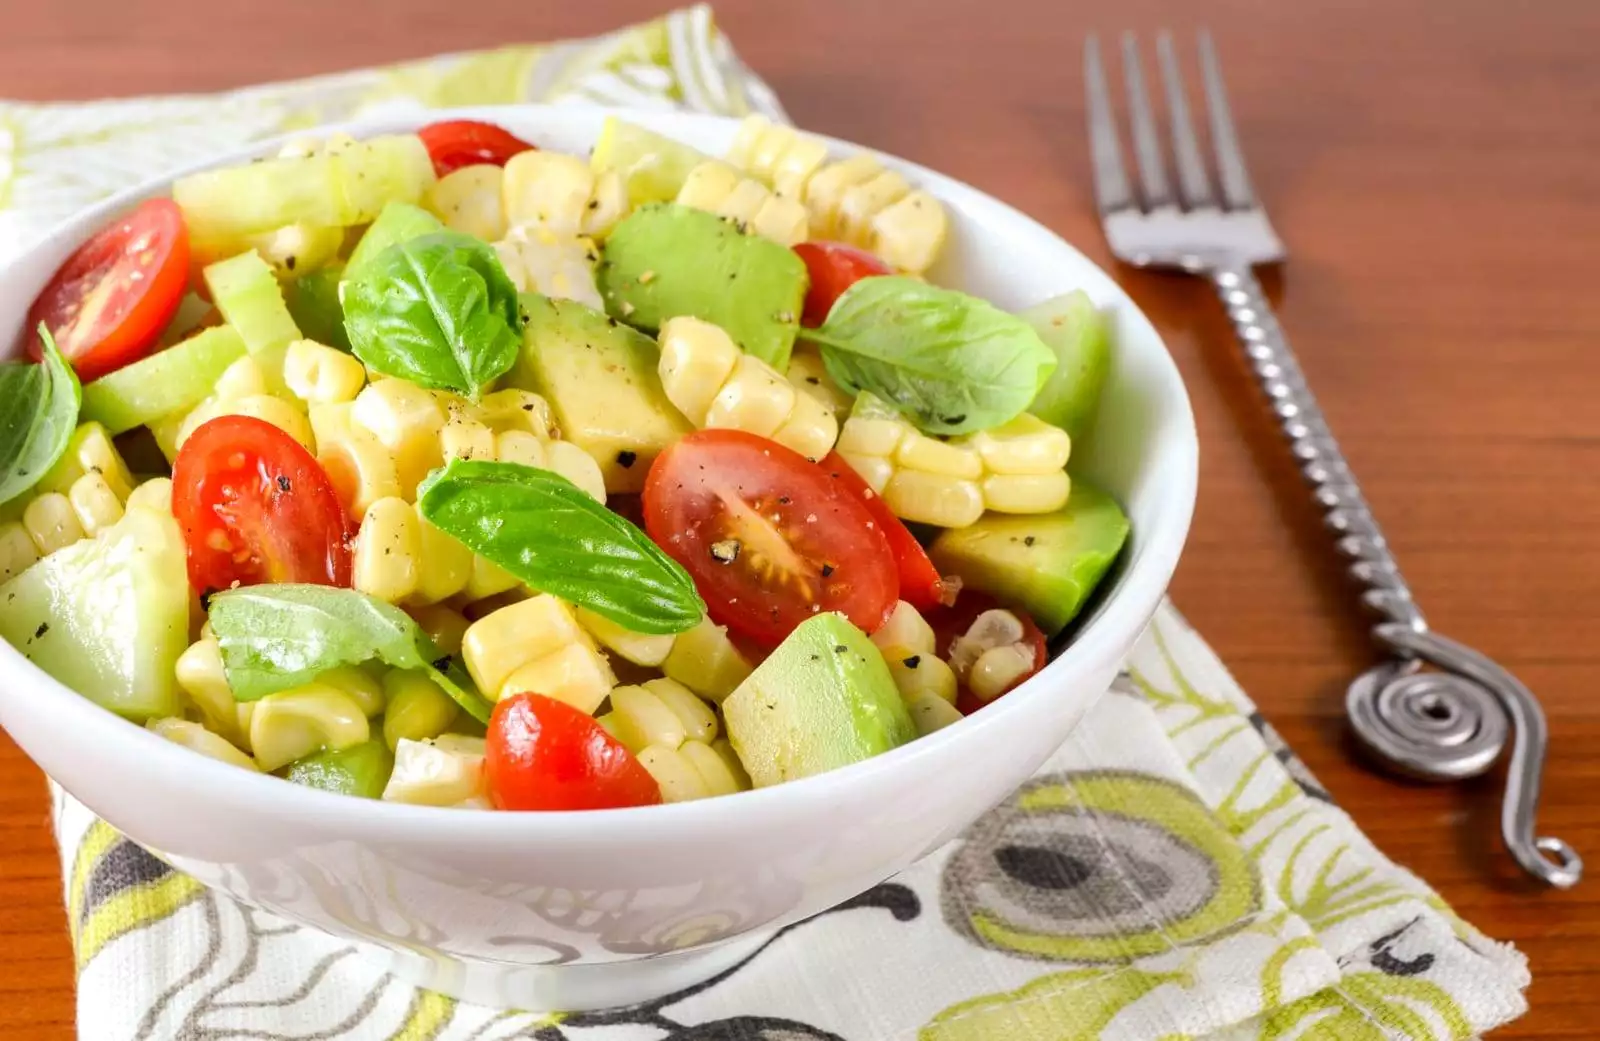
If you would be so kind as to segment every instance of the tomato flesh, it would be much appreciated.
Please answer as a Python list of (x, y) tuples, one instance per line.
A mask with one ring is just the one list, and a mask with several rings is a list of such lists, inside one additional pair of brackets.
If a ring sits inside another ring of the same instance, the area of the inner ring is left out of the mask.
[(633, 755), (587, 714), (566, 703), (534, 693), (523, 693), (504, 699), (495, 705), (488, 728), (485, 768), (491, 799), (499, 809), (522, 811), (590, 810), (659, 804), (662, 800), (658, 784)]
[(900, 597), (923, 612), (953, 603), (959, 583), (943, 579), (922, 546), (905, 525), (859, 475), (834, 451), (818, 463), (825, 473), (865, 506), (884, 535), (894, 558), (899, 577)]
[(301, 445), (277, 427), (250, 416), (223, 416), (200, 425), (183, 444), (173, 466), (173, 511), (185, 535), (190, 583), (201, 592), (227, 589), (234, 585), (291, 582), (347, 587), (351, 585), (351, 526), (325, 471)]
[(892, 274), (892, 269), (874, 254), (845, 244), (830, 242), (803, 242), (791, 248), (805, 262), (810, 280), (802, 314), (802, 325), (809, 328), (821, 326), (839, 297), (856, 282), (866, 277)]
[(175, 313), (188, 281), (189, 239), (179, 208), (170, 199), (150, 199), (100, 230), (64, 262), (30, 307), (26, 325), (30, 355), (40, 359), (43, 347), (36, 331), (41, 321), (48, 328), (58, 347), (85, 383), (148, 356)]
[(474, 120), (453, 120), (432, 123), (417, 131), (432, 160), (436, 174), (440, 177), (466, 166), (480, 164), (504, 165), (509, 158), (524, 151), (535, 150), (534, 146), (496, 125)]
[[(966, 633), (980, 614), (993, 608), (1004, 608), (1018, 617), (1024, 631), (1023, 639), (1033, 647), (1035, 666), (994, 699), (1004, 695), (1043, 668), (1048, 662), (1047, 638), (1031, 616), (1023, 609), (1004, 604), (988, 594), (975, 590), (964, 590), (959, 594), (954, 605), (928, 613), (926, 619), (934, 631), (938, 656), (948, 659), (951, 645), (956, 638)], [(970, 715), (988, 703), (977, 698), (963, 683), (958, 691), (957, 708), (965, 715)]]
[(713, 620), (762, 647), (773, 648), (803, 621), (821, 611), (838, 611), (868, 634), (880, 627), (899, 596), (899, 579), (889, 544), (867, 507), (813, 463), (782, 445), (742, 431), (714, 429), (690, 433), (661, 454), (652, 466), (642, 494), (646, 531), (691, 574)]

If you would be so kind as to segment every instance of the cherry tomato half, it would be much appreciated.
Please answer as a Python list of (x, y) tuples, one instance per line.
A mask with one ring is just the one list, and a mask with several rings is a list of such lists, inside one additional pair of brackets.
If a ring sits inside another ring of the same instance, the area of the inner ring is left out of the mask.
[(604, 809), (658, 804), (663, 800), (657, 782), (628, 750), (587, 714), (566, 703), (537, 694), (523, 692), (496, 703), (488, 728), (485, 770), (493, 804), (503, 810), (539, 811)]
[(958, 583), (944, 581), (924, 549), (900, 519), (894, 515), (883, 501), (837, 452), (831, 452), (818, 463), (825, 473), (865, 506), (884, 535), (892, 552), (899, 575), (900, 597), (922, 611), (929, 611), (954, 602)]
[(799, 623), (821, 611), (839, 611), (868, 634), (880, 627), (899, 595), (898, 576), (888, 542), (866, 507), (820, 468), (792, 450), (764, 438), (736, 430), (710, 429), (690, 433), (661, 454), (652, 466), (642, 495), (646, 528), (652, 539), (689, 571), (714, 620), (765, 647), (777, 646)]
[(222, 416), (200, 425), (183, 444), (173, 465), (173, 512), (184, 532), (191, 584), (200, 591), (228, 589), (232, 584), (297, 582), (347, 587), (351, 584), (351, 526), (325, 471), (301, 445), (277, 427), (250, 416)]
[(453, 120), (432, 123), (417, 131), (432, 160), (436, 173), (440, 178), (457, 169), (474, 164), (489, 164), (503, 166), (512, 156), (536, 147), (498, 126), (475, 120)]
[(865, 277), (892, 274), (892, 269), (874, 254), (848, 245), (830, 242), (803, 242), (791, 248), (806, 264), (810, 282), (803, 310), (802, 325), (811, 329), (822, 325), (835, 302), (854, 283)]
[[(1034, 652), (1034, 667), (1015, 681), (1001, 696), (1043, 668), (1048, 661), (1048, 651), (1046, 637), (1029, 614), (1023, 609), (1004, 604), (986, 593), (969, 589), (961, 591), (954, 605), (925, 614), (926, 619), (934, 631), (936, 639), (936, 651), (940, 657), (948, 659), (951, 645), (955, 638), (966, 633), (979, 615), (992, 608), (1005, 608), (1017, 617), (1024, 630), (1023, 639), (1032, 645)], [(958, 691), (957, 707), (965, 715), (969, 715), (985, 705), (963, 684)]]
[(64, 262), (30, 307), (27, 320), (30, 355), (41, 358), (43, 346), (35, 331), (42, 321), (83, 382), (89, 382), (150, 354), (181, 300), (189, 274), (189, 238), (179, 209), (170, 199), (149, 199), (96, 233)]

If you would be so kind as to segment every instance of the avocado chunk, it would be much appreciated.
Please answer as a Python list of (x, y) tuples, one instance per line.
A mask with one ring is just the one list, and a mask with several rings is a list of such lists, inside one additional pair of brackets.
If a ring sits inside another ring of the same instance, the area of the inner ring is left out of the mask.
[(1081, 289), (1041, 302), (1017, 315), (1032, 326), (1057, 358), (1058, 364), (1030, 405), (1029, 411), (1040, 419), (1064, 429), (1075, 440), (1086, 434), (1092, 427), (1110, 365), (1110, 334), (1106, 317)]
[(345, 266), (345, 278), (355, 278), (378, 255), (392, 245), (447, 230), (439, 219), (419, 206), (399, 201), (389, 201), (356, 244)]
[(583, 448), (600, 466), (608, 493), (640, 492), (655, 456), (693, 428), (666, 397), (658, 374), (659, 352), (651, 338), (577, 302), (524, 293), (520, 300), (527, 319), (522, 350), (508, 377), (511, 384), (543, 395), (550, 404), (563, 438)]
[(1129, 534), (1128, 520), (1111, 496), (1079, 481), (1074, 483), (1066, 507), (1052, 514), (1014, 515), (989, 512), (968, 528), (944, 530), (930, 546), (930, 557), (942, 575), (958, 575), (964, 584), (1026, 609), (1048, 635), (1056, 634), (1074, 617), (1116, 557)]
[(733, 222), (706, 212), (673, 204), (643, 206), (617, 225), (606, 242), (598, 281), (608, 314), (653, 334), (669, 318), (687, 314), (720, 325), (742, 349), (784, 372), (796, 337), (808, 280), (805, 264), (794, 252), (764, 237), (743, 234)]
[(880, 652), (863, 633), (841, 615), (826, 612), (805, 620), (721, 705), (733, 748), (756, 787), (770, 786), (858, 762), (909, 742), (918, 734)]
[(134, 720), (179, 715), (182, 709), (175, 679), (175, 663), (187, 645), (190, 597), (185, 548), (178, 524), (171, 516), (137, 506), (96, 537), (55, 551), (0, 588), (0, 636), (55, 679), (109, 710)]
[(284, 768), (283, 776), (291, 782), (328, 791), (372, 799), (380, 799), (394, 768), (394, 756), (382, 738), (375, 738), (354, 746), (335, 751), (323, 751), (301, 759)]

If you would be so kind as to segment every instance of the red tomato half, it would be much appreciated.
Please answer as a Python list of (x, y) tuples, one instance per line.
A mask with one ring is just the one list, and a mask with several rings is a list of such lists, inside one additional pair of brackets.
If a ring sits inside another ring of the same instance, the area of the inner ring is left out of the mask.
[(474, 120), (438, 121), (417, 131), (433, 162), (436, 173), (440, 178), (461, 167), (478, 164), (504, 165), (512, 156), (536, 147), (496, 125)]
[(184, 532), (191, 584), (200, 591), (221, 590), (234, 585), (293, 582), (348, 587), (351, 583), (351, 528), (326, 472), (300, 444), (277, 427), (253, 417), (223, 416), (198, 426), (181, 448), (173, 467), (173, 512)]
[(948, 583), (943, 579), (923, 548), (901, 520), (892, 513), (884, 502), (837, 452), (830, 452), (819, 464), (826, 474), (844, 488), (866, 507), (885, 536), (895, 561), (899, 575), (900, 597), (922, 611), (929, 611), (954, 602), (958, 583)]
[(35, 331), (42, 321), (83, 382), (88, 382), (149, 355), (177, 308), (188, 278), (189, 239), (179, 208), (169, 199), (149, 199), (99, 231), (66, 260), (34, 302), (27, 317), (30, 355), (41, 358), (43, 346)]
[(803, 242), (791, 248), (806, 264), (810, 280), (802, 317), (802, 325), (811, 329), (822, 325), (835, 302), (854, 283), (865, 277), (892, 274), (892, 269), (874, 254), (844, 244), (829, 242)]
[(800, 623), (820, 611), (839, 611), (868, 634), (880, 627), (899, 595), (898, 578), (889, 545), (867, 508), (820, 468), (792, 450), (759, 436), (735, 430), (710, 429), (691, 433), (663, 452), (652, 466), (642, 495), (646, 528), (652, 539), (689, 571), (714, 620), (766, 647), (776, 646)]
[[(926, 619), (935, 632), (936, 650), (940, 657), (948, 659), (951, 644), (957, 636), (965, 634), (979, 615), (992, 608), (1004, 608), (1012, 612), (1020, 621), (1024, 631), (1024, 640), (1031, 644), (1034, 650), (1034, 669), (1019, 678), (1008, 691), (1038, 672), (1049, 661), (1046, 637), (1029, 614), (1023, 609), (1003, 604), (988, 594), (975, 590), (964, 590), (958, 595), (955, 605), (926, 614)], [(969, 715), (985, 705), (963, 685), (959, 690), (957, 706), (964, 715)]]
[(592, 717), (569, 704), (537, 694), (523, 693), (497, 702), (488, 725), (485, 770), (492, 801), (501, 810), (541, 811), (602, 809), (659, 804), (662, 800), (658, 784), (632, 753), (602, 728)]

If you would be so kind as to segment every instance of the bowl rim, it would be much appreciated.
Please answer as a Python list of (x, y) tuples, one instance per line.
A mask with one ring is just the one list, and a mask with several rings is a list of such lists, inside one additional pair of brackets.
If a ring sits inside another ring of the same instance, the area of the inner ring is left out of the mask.
[[(0, 639), (0, 677), (26, 675), (31, 699), (75, 734), (73, 742), (87, 748), (103, 742), (134, 743), (148, 772), (186, 776), (192, 786), (226, 790), (225, 800), (248, 817), (317, 819), (341, 830), (349, 837), (422, 825), (443, 843), (568, 836), (594, 842), (602, 829), (691, 828), (702, 832), (739, 827), (742, 819), (756, 814), (781, 818), (789, 806), (848, 799), (851, 787), (962, 743), (975, 743), (980, 731), (1003, 728), (1007, 718), (1038, 698), (1051, 696), (1052, 681), (1121, 663), (1116, 647), (1142, 627), (1160, 603), (1184, 546), (1194, 508), (1198, 479), (1198, 437), (1187, 389), (1166, 344), (1144, 313), (1106, 271), (1049, 228), (1001, 200), (955, 178), (894, 155), (831, 136), (807, 131), (834, 150), (869, 152), (908, 173), (940, 200), (998, 210), (1022, 234), (1043, 237), (1107, 278), (1119, 309), (1161, 348), (1154, 359), (1163, 381), (1175, 387), (1178, 412), (1163, 418), (1176, 432), (1174, 471), (1157, 492), (1163, 500), (1154, 523), (1140, 527), (1144, 547), (1126, 562), (1114, 594), (1046, 667), (983, 712), (872, 758), (824, 773), (723, 798), (614, 809), (523, 813), (481, 812), (362, 799), (293, 784), (218, 762), (163, 738), (76, 693)], [(566, 119), (617, 116), (671, 137), (673, 126), (736, 128), (738, 118), (711, 114), (616, 107), (516, 104), (420, 110), (383, 114), (280, 134), (148, 179), (68, 218), (0, 268), (0, 284), (38, 263), (32, 259), (70, 239), (75, 243), (113, 215), (143, 198), (169, 191), (172, 181), (187, 174), (268, 154), (292, 139), (343, 132), (358, 136), (409, 131), (436, 120), (467, 118)]]

